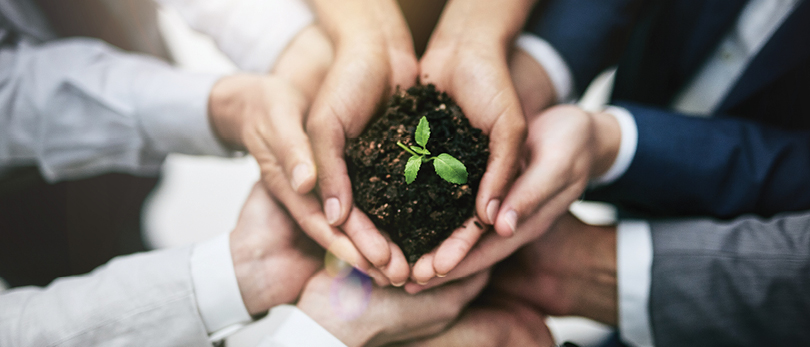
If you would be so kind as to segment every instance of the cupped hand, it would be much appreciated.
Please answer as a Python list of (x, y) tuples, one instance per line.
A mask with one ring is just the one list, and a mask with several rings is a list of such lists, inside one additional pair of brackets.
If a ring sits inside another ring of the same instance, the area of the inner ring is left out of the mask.
[[(503, 2), (474, 0), (449, 2), (420, 62), (420, 76), (423, 83), (433, 83), (441, 90), (446, 91), (460, 106), (472, 125), (483, 130), (489, 137), (489, 160), (476, 197), (476, 213), (478, 221), (490, 225), (494, 223), (502, 202), (511, 183), (517, 174), (521, 147), (526, 137), (526, 125), (520, 102), (510, 76), (508, 57), (513, 42), (534, 2), (529, 0), (515, 0)], [(412, 275), (413, 279), (423, 282), (435, 275), (444, 276), (459, 263), (484, 232), (484, 228), (462, 228), (455, 233), (435, 252), (431, 252), (417, 262)], [(497, 230), (505, 236), (512, 235), (511, 230)]]
[(276, 200), (272, 198), (260, 184), (255, 184), (242, 209), (236, 226), (230, 235), (230, 244), (235, 273), (242, 297), (246, 307), (251, 315), (262, 313), (277, 305), (293, 302), (299, 295), (310, 277), (321, 267), (323, 259), (323, 250), (302, 233)]
[(367, 230), (358, 231), (355, 236), (362, 239), (356, 244), (340, 230), (327, 222), (317, 195), (309, 191), (314, 187), (316, 179), (315, 162), (311, 146), (311, 138), (304, 130), (305, 116), (331, 63), (332, 44), (319, 28), (312, 26), (299, 33), (280, 57), (273, 70), (273, 75), (238, 75), (225, 77), (215, 84), (209, 100), (209, 112), (212, 123), (220, 139), (233, 148), (247, 149), (259, 163), (263, 185), (284, 205), (298, 225), (316, 242), (350, 264), (371, 275), (382, 285), (389, 283), (385, 276), (368, 263), (367, 259), (358, 251), (358, 247), (381, 248), (380, 243), (373, 244), (378, 233), (365, 237)]
[(348, 320), (335, 314), (331, 309), (330, 294), (333, 279), (322, 271), (309, 281), (297, 306), (320, 325), (348, 346), (379, 346), (394, 342), (418, 338), (435, 334), (443, 330), (454, 321), (470, 301), (478, 295), (487, 282), (489, 275), (487, 271), (463, 280), (413, 296), (406, 293), (401, 289), (391, 287), (385, 288), (373, 287), (367, 310), (360, 316), (352, 320)]
[(340, 225), (366, 259), (381, 270), (395, 284), (404, 283), (410, 273), (406, 260), (391, 242), (375, 229), (373, 224), (356, 209), (352, 200), (352, 190), (344, 158), (344, 149), (347, 138), (357, 137), (369, 122), (383, 102), (391, 95), (397, 86), (406, 88), (414, 83), (417, 75), (417, 65), (410, 32), (396, 2), (392, 0), (317, 0), (313, 2), (320, 24), (335, 44), (335, 59), (313, 104), (306, 125), (307, 132), (312, 140), (317, 167), (318, 189), (326, 219), (333, 226)]
[[(619, 126), (613, 116), (604, 113), (590, 114), (574, 106), (557, 106), (549, 109), (531, 120), (525, 152), (525, 168), (507, 195), (497, 219), (495, 227), (516, 230), (515, 236), (504, 238), (490, 234), (486, 235), (471, 249), (469, 253), (447, 277), (430, 280), (427, 287), (412, 282), (406, 287), (409, 292), (417, 292), (422, 288), (427, 288), (480, 271), (495, 264), (526, 244), (541, 236), (555, 220), (567, 211), (571, 203), (581, 196), (589, 180), (605, 172), (615, 158), (620, 139), (615, 136)], [(426, 283), (425, 278), (418, 278), (419, 282)], [(524, 222), (533, 219), (532, 223)]]

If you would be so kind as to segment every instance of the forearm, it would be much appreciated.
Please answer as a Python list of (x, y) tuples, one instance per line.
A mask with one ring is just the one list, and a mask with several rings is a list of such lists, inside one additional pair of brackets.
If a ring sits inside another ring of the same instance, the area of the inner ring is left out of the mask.
[(207, 118), (207, 101), (210, 88), (219, 76), (186, 73), (173, 69), (163, 62), (143, 56), (122, 53), (98, 41), (86, 39), (68, 39), (40, 45), (20, 44), (16, 46), (7, 46), (0, 50), (0, 65), (10, 67), (0, 72), (0, 165), (5, 166), (38, 164), (45, 177), (51, 181), (82, 177), (115, 170), (139, 174), (155, 174), (165, 155), (170, 152), (193, 154), (226, 154), (214, 135)]
[(504, 50), (509, 47), (523, 26), (537, 0), (520, 0), (498, 1), (476, 0), (451, 0), (447, 4), (434, 34), (431, 44), (435, 41), (439, 42), (448, 40), (477, 45), (494, 45)]
[(117, 258), (86, 276), (58, 279), (46, 288), (36, 288), (26, 287), (7, 291), (0, 295), (0, 345), (5, 347), (28, 346), (84, 346), (112, 344), (162, 346), (204, 346), (209, 345), (207, 332), (199, 315), (189, 269), (190, 248), (183, 248)]
[(785, 345), (807, 345), (810, 341), (810, 331), (804, 328), (810, 325), (810, 316), (806, 313), (810, 303), (808, 295), (810, 279), (810, 240), (807, 236), (810, 229), (810, 214), (803, 212), (801, 214), (781, 215), (769, 220), (748, 217), (729, 222), (720, 222), (708, 219), (651, 222), (651, 229), (654, 259), (652, 266), (649, 308), (654, 339), (657, 346), (679, 346), (704, 344), (709, 341), (716, 345), (762, 345), (777, 341)]
[(633, 115), (638, 131), (636, 151), (626, 172), (613, 183), (590, 192), (587, 198), (607, 201), (627, 208), (649, 213), (665, 215), (707, 215), (719, 217), (731, 217), (747, 213), (769, 216), (782, 211), (796, 211), (810, 209), (810, 196), (795, 193), (810, 190), (810, 181), (795, 173), (810, 170), (810, 137), (806, 130), (786, 130), (731, 117), (700, 118), (688, 117), (670, 111), (627, 103), (627, 108)]

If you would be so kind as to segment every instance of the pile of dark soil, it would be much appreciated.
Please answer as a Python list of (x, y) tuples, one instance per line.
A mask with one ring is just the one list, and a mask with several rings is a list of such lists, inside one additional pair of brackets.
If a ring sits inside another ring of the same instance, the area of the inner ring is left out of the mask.
[[(406, 91), (398, 90), (390, 100), (382, 116), (369, 126), (359, 138), (349, 140), (346, 147), (347, 165), (352, 183), (355, 204), (368, 215), (379, 229), (389, 233), (393, 241), (399, 245), (409, 262), (413, 263), (423, 254), (429, 252), (474, 214), (477, 190), (488, 160), (488, 137), (479, 129), (473, 128), (458, 106), (446, 93), (437, 91), (433, 84), (412, 87)], [(407, 146), (416, 145), (414, 134), (422, 115), (426, 117), (430, 126), (430, 137), (425, 147), (435, 156), (441, 153), (447, 153), (461, 161), (466, 167), (468, 174), (467, 184), (460, 185), (447, 182), (435, 173), (432, 162), (423, 163), (414, 183), (406, 184), (404, 173), (406, 163), (411, 155), (397, 145), (398, 140)]]

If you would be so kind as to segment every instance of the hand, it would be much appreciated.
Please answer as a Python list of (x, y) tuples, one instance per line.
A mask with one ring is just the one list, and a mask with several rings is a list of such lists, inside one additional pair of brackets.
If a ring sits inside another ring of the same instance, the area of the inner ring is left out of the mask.
[(323, 250), (299, 230), (286, 213), (261, 185), (255, 184), (244, 205), (235, 228), (230, 235), (230, 245), (234, 268), (243, 301), (250, 314), (254, 315), (265, 312), (275, 306), (292, 302), (298, 297), (307, 281), (320, 267), (323, 261)]
[(610, 227), (588, 226), (567, 212), (546, 234), (539, 239), (530, 243), (498, 266), (494, 272), (499, 275), (493, 277), (492, 286), (500, 295), (510, 296), (529, 303), (546, 314), (565, 316), (572, 315), (587, 317), (612, 326), (617, 326), (616, 228)]
[[(254, 156), (260, 167), (264, 186), (284, 205), (300, 227), (313, 239), (341, 259), (374, 277), (381, 286), (388, 283), (383, 274), (373, 268), (345, 234), (327, 222), (317, 196), (309, 192), (315, 184), (315, 167), (309, 137), (304, 130), (305, 115), (331, 63), (332, 44), (318, 27), (311, 26), (299, 33), (279, 58), (271, 76), (241, 75), (225, 77), (214, 85), (209, 102), (209, 110), (212, 124), (222, 141), (234, 148), (245, 148)], [(378, 233), (375, 228), (372, 235), (366, 235), (367, 229), (355, 233), (363, 239), (357, 244), (367, 248), (381, 247), (379, 243), (373, 243)]]
[(521, 103), (522, 109), (528, 122), (548, 107), (555, 103), (558, 98), (557, 92), (545, 68), (526, 52), (519, 48), (514, 48), (509, 59), (509, 68), (512, 80)]
[[(476, 217), (486, 224), (494, 224), (502, 200), (517, 172), (520, 147), (525, 140), (526, 126), (520, 103), (510, 77), (507, 60), (513, 41), (525, 20), (534, 2), (529, 0), (493, 1), (482, 0), (449, 2), (431, 39), (425, 54), (420, 63), (422, 82), (433, 83), (454, 98), (474, 126), (483, 130), (489, 137), (490, 156), (486, 171), (482, 178), (476, 200)], [(459, 263), (485, 230), (480, 227), (458, 231), (441, 245), (436, 252), (430, 253), (416, 263), (413, 272), (414, 279), (423, 282), (435, 275), (444, 276)], [(506, 235), (512, 235), (504, 229), (499, 231)]]
[(534, 308), (521, 301), (506, 297), (498, 297), (489, 293), (484, 293), (484, 302), (476, 302), (462, 313), (458, 321), (449, 328), (436, 336), (417, 341), (413, 341), (394, 345), (400, 347), (472, 347), (509, 346), (546, 347), (554, 345), (554, 341), (548, 328), (545, 324), (545, 317)]
[(298, 304), (299, 308), (336, 337), (350, 347), (361, 346), (378, 346), (397, 341), (412, 339), (435, 334), (443, 330), (456, 319), (467, 303), (477, 296), (487, 282), (489, 275), (485, 272), (460, 281), (413, 296), (406, 293), (398, 288), (373, 288), (367, 310), (359, 318), (347, 320), (335, 315), (330, 308), (330, 290), (333, 279), (323, 272), (313, 277), (307, 285)]
[[(589, 180), (605, 172), (612, 163), (618, 151), (620, 129), (614, 117), (605, 113), (590, 114), (574, 106), (555, 106), (532, 120), (526, 145), (528, 163), (506, 198), (496, 223), (496, 228), (517, 228), (515, 235), (507, 239), (485, 235), (448, 277), (432, 280), (427, 287), (411, 284), (406, 288), (409, 292), (417, 292), (422, 288), (427, 288), (480, 271), (495, 264), (526, 244), (541, 236), (557, 218), (568, 210), (571, 203), (581, 196)], [(521, 226), (528, 218), (534, 222)], [(421, 277), (421, 283), (428, 282)]]
[(369, 219), (364, 217), (352, 218), (359, 213), (352, 203), (352, 190), (344, 158), (345, 138), (358, 136), (383, 102), (390, 96), (397, 85), (405, 89), (414, 83), (417, 75), (417, 65), (410, 32), (396, 2), (392, 0), (314, 0), (314, 6), (321, 25), (334, 43), (336, 49), (335, 60), (312, 106), (306, 127), (313, 141), (313, 147), (318, 169), (318, 188), (327, 221), (334, 226), (340, 225), (366, 259), (380, 270), (395, 284), (404, 284), (409, 274), (407, 262), (396, 246), (379, 233)]

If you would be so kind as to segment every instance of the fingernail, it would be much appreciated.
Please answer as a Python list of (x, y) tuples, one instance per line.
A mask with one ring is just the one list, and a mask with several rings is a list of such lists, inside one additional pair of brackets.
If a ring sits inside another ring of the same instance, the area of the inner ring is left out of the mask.
[(518, 219), (517, 212), (514, 210), (510, 210), (505, 214), (504, 218), (507, 224), (510, 228), (513, 235), (516, 231), (517, 219)]
[(400, 283), (393, 283), (392, 281), (391, 285), (395, 287), (402, 287), (406, 282), (404, 281)]
[(492, 199), (488, 204), (486, 210), (487, 216), (490, 222), (490, 224), (494, 224), (496, 219), (498, 210), (499, 210), (500, 204), (499, 200), (495, 199)]
[(300, 163), (293, 169), (292, 176), (292, 182), (291, 182), (293, 190), (298, 191), (298, 189), (304, 181), (305, 181), (311, 176), (312, 172), (309, 165), (304, 163)]
[(324, 207), (327, 220), (329, 224), (333, 224), (337, 222), (339, 218), (340, 210), (340, 201), (336, 198), (328, 198), (325, 203), (325, 207)]
[(441, 278), (443, 278), (447, 276), (447, 274), (438, 274), (437, 272), (436, 277)]
[(426, 285), (427, 285), (427, 284), (429, 280), (424, 281), (424, 282), (417, 280), (416, 283), (423, 286)]

